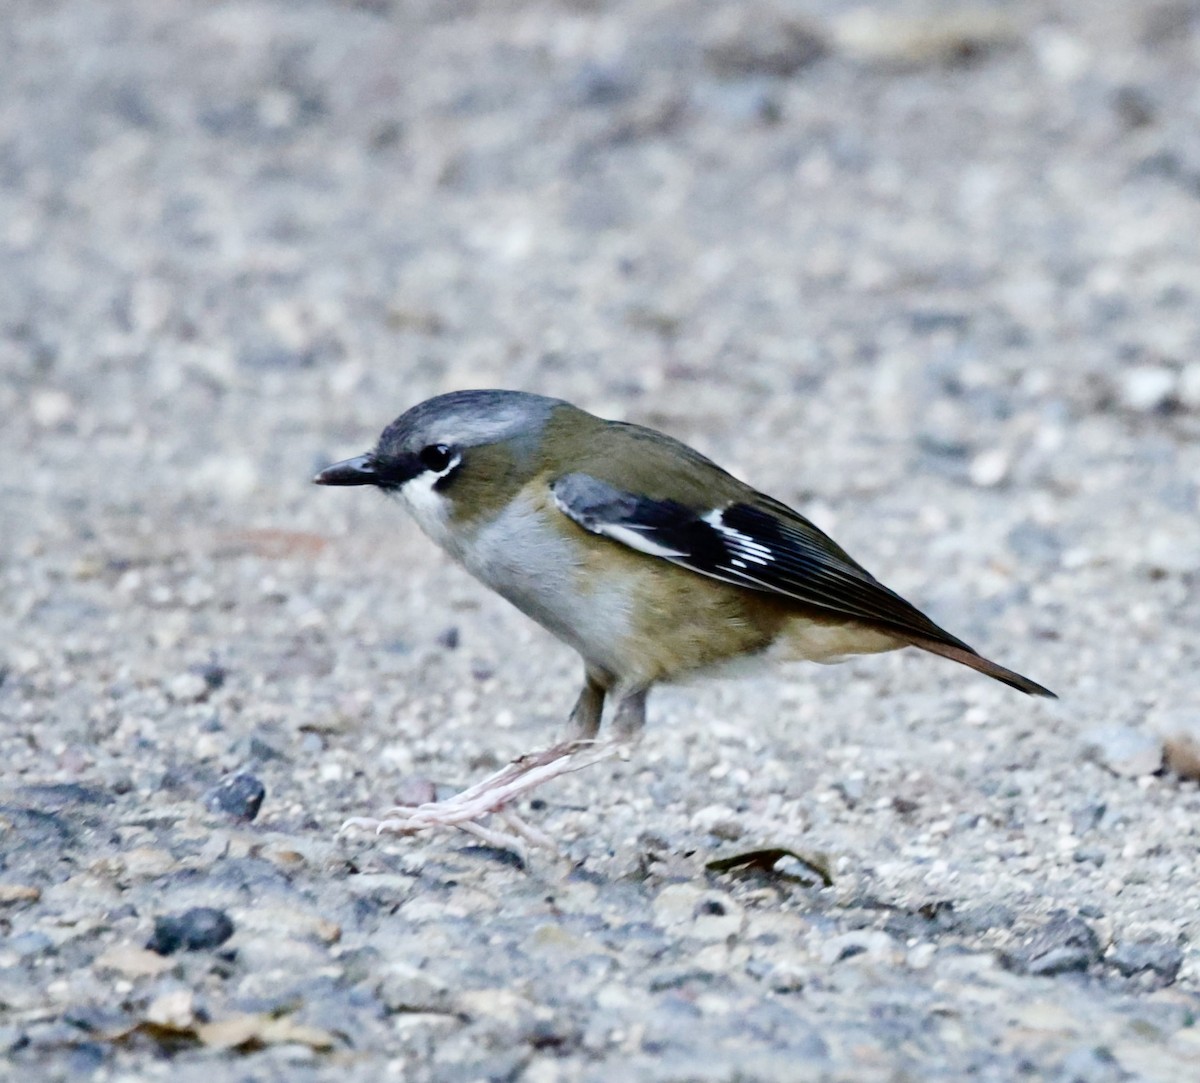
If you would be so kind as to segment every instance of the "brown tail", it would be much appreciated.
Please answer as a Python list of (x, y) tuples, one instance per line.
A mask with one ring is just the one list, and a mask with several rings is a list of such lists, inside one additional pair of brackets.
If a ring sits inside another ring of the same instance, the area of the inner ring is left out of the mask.
[(969, 648), (940, 642), (935, 640), (914, 637), (911, 641), (913, 645), (929, 652), (958, 662), (1021, 691), (1027, 694), (1057, 699), (1057, 695), (1046, 688), (1023, 676), (983, 657)]

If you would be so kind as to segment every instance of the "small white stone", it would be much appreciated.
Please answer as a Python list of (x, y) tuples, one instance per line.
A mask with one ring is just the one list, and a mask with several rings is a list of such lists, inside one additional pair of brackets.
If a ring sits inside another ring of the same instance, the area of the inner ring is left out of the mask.
[(171, 680), (167, 687), (167, 693), (172, 700), (178, 703), (191, 703), (200, 702), (206, 699), (211, 691), (210, 686), (203, 676), (197, 673), (188, 672), (179, 675)]
[(690, 933), (699, 939), (710, 941), (722, 940), (740, 934), (745, 920), (741, 907), (729, 897), (718, 892), (701, 889), (689, 884), (671, 884), (661, 890), (653, 903), (655, 923), (664, 927), (690, 926)]
[(863, 956), (873, 961), (895, 962), (898, 955), (897, 945), (894, 939), (886, 933), (878, 930), (858, 930), (833, 937), (823, 942), (819, 948), (819, 958), (826, 966)]
[(907, 953), (906, 962), (910, 969), (921, 970), (928, 968), (935, 956), (937, 951), (936, 945), (929, 943), (921, 943), (912, 947)]
[(108, 971), (134, 978), (154, 977), (172, 969), (178, 964), (177, 960), (169, 959), (149, 950), (129, 944), (120, 944), (112, 947), (96, 958), (93, 965), (97, 971), (103, 972)]
[[(1144, 550), (1141, 561), (1144, 566), (1183, 576), (1190, 574), (1197, 566), (1194, 523), (1177, 524), (1173, 523), (1149, 531), (1144, 538)], [(1158, 616), (1157, 612), (1150, 614), (1150, 623), (1157, 623)]]
[(197, 608), (212, 600), (215, 592), (211, 584), (205, 580), (198, 577), (192, 577), (183, 584), (179, 591), (179, 600), (186, 606), (190, 608)]
[(654, 918), (657, 924), (664, 926), (678, 925), (690, 921), (694, 915), (699, 904), (706, 894), (704, 890), (689, 884), (671, 884), (663, 888), (655, 899), (653, 905)]
[[(691, 932), (697, 939), (708, 941), (725, 941), (740, 934), (744, 926), (744, 916), (740, 907), (729, 898), (715, 895), (702, 904), (693, 921)], [(713, 906), (711, 911), (706, 911), (705, 905)]]
[(164, 993), (155, 998), (146, 1008), (145, 1017), (148, 1022), (164, 1027), (181, 1030), (191, 1026), (195, 1022), (194, 995), (193, 990), (180, 988)]
[(767, 979), (773, 991), (783, 993), (801, 991), (811, 980), (811, 969), (796, 960), (785, 960), (775, 964), (772, 968)]
[(1086, 44), (1080, 39), (1059, 28), (1039, 28), (1031, 37), (1034, 53), (1041, 68), (1055, 82), (1062, 84), (1074, 82), (1086, 72), (1091, 63), (1091, 54)]
[(971, 461), (968, 472), (969, 477), (973, 484), (987, 488), (993, 487), (1004, 481), (1008, 474), (1011, 465), (1009, 455), (1003, 449), (989, 449), (978, 454)]
[(1177, 375), (1171, 370), (1161, 366), (1137, 366), (1123, 374), (1119, 387), (1120, 402), (1127, 408), (1139, 412), (1151, 412), (1164, 406), (1175, 394), (1178, 381)]
[(691, 818), (690, 824), (692, 828), (721, 839), (734, 840), (740, 837), (743, 832), (743, 828), (735, 812), (726, 806), (714, 805), (699, 809)]
[(1168, 767), (1181, 778), (1200, 779), (1200, 709), (1192, 707), (1163, 708), (1156, 712), (1150, 723), (1153, 730), (1162, 739)]
[(215, 759), (223, 753), (226, 747), (226, 742), (219, 733), (206, 733), (198, 734), (193, 743), (193, 754), (196, 759), (201, 761)]
[(262, 94), (256, 104), (259, 120), (267, 127), (273, 129), (281, 129), (289, 127), (295, 123), (299, 113), (299, 103), (295, 94), (279, 89), (272, 89)]
[(31, 413), (36, 424), (43, 428), (55, 428), (69, 419), (75, 408), (73, 401), (66, 393), (56, 389), (43, 389), (34, 393), (31, 398)]

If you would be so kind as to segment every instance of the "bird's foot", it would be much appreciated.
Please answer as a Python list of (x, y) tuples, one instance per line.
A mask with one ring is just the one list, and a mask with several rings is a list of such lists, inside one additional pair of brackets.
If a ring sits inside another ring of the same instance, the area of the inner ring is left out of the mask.
[[(356, 817), (346, 821), (340, 830), (359, 829), (405, 835), (440, 827), (456, 827), (475, 836), (491, 846), (511, 851), (525, 859), (525, 842), (558, 853), (558, 848), (548, 835), (524, 821), (508, 807), (514, 800), (554, 778), (580, 770), (618, 754), (620, 745), (589, 740), (572, 740), (518, 758), (473, 786), (445, 800), (417, 805), (392, 807), (380, 818)], [(502, 825), (502, 830), (479, 821), (492, 816)]]

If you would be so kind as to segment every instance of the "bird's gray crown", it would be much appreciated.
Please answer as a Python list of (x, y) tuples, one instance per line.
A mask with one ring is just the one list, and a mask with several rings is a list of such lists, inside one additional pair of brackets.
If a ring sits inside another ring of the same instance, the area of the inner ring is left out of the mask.
[(415, 452), (428, 445), (441, 443), (457, 447), (473, 447), (538, 434), (552, 411), (566, 404), (561, 400), (517, 391), (488, 389), (456, 391), (432, 398), (413, 407), (390, 424), (380, 437), (376, 455), (382, 458), (406, 452)]

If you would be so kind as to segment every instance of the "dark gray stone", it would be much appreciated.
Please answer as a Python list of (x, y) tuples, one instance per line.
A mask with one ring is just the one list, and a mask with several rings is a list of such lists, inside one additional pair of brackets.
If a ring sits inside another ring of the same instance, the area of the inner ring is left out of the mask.
[(221, 812), (237, 820), (251, 822), (256, 818), (261, 808), (266, 792), (264, 784), (255, 776), (248, 773), (241, 772), (224, 778), (204, 795), (204, 805), (214, 812)]
[(1100, 959), (1101, 949), (1097, 935), (1086, 922), (1063, 911), (1057, 911), (1043, 927), (1028, 937), (1020, 947), (1001, 955), (1001, 963), (1015, 972), (1043, 976), (1049, 976), (1075, 971), (1085, 971)]
[(1175, 981), (1183, 962), (1183, 952), (1177, 945), (1166, 943), (1118, 941), (1104, 961), (1124, 976), (1129, 977), (1148, 971), (1152, 972), (1160, 978), (1165, 985)]
[(196, 907), (179, 914), (156, 917), (154, 932), (145, 947), (162, 955), (170, 955), (180, 950), (197, 951), (218, 947), (231, 937), (234, 931), (233, 922), (224, 911), (210, 907)]

